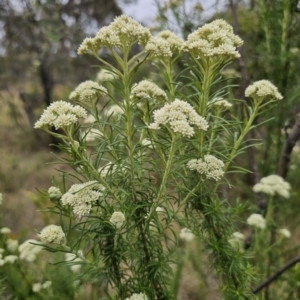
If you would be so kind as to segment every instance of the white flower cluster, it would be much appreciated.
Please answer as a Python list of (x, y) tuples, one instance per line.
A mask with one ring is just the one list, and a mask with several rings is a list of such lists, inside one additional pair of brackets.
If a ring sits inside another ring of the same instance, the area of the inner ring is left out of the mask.
[(100, 85), (96, 82), (90, 80), (86, 80), (88, 81), (83, 82), (77, 86), (75, 90), (69, 95), (69, 99), (72, 100), (82, 101), (89, 100), (93, 100), (97, 98), (107, 94), (107, 92), (106, 88)]
[(11, 233), (11, 229), (7, 228), (8, 227), (4, 227), (0, 229), (0, 233), (3, 234), (7, 234)]
[(183, 45), (184, 41), (180, 38), (176, 36), (176, 34), (168, 30), (161, 31), (156, 37), (152, 37), (147, 44), (145, 48), (146, 51), (151, 52), (149, 53), (153, 55), (153, 57), (172, 57), (174, 54), (179, 53)]
[(280, 229), (278, 230), (280, 234), (286, 238), (291, 238), (291, 233), (288, 229), (282, 228), (284, 229)]
[(116, 75), (115, 75), (112, 73), (104, 69), (102, 69), (97, 73), (96, 80), (99, 82), (109, 81), (113, 81), (114, 80)]
[(154, 83), (150, 81), (146, 80), (141, 80), (138, 84), (134, 85), (131, 91), (131, 97), (130, 95), (131, 100), (135, 102), (139, 102), (146, 99), (147, 101), (149, 98), (159, 102), (167, 102), (168, 100), (167, 94)]
[(191, 137), (195, 134), (194, 128), (190, 125), (195, 125), (199, 129), (206, 131), (208, 127), (208, 123), (202, 116), (198, 115), (192, 106), (188, 102), (177, 99), (176, 98), (174, 102), (165, 104), (161, 109), (154, 111), (154, 123), (149, 124), (149, 128), (155, 130), (160, 129), (160, 125), (169, 125), (174, 132), (179, 133), (187, 137)]
[(20, 259), (23, 260), (30, 262), (34, 261), (36, 259), (36, 255), (42, 250), (42, 247), (37, 245), (38, 244), (40, 244), (41, 243), (33, 239), (29, 239), (22, 243), (19, 247)]
[(255, 184), (253, 187), (253, 191), (257, 193), (261, 192), (269, 195), (273, 196), (277, 194), (285, 198), (289, 198), (290, 196), (290, 191), (291, 187), (289, 183), (285, 181), (282, 177), (279, 176), (274, 174), (275, 175), (270, 175), (261, 179), (259, 183)]
[(208, 179), (213, 179), (217, 181), (221, 179), (221, 178), (224, 174), (223, 167), (224, 167), (224, 163), (223, 162), (212, 155), (205, 155), (203, 159), (194, 159), (190, 160), (187, 164), (187, 167), (191, 170), (195, 170), (199, 173), (203, 175)]
[(6, 244), (7, 248), (10, 252), (15, 252), (18, 248), (18, 240), (12, 239), (11, 240), (10, 238), (6, 240)]
[(121, 212), (114, 212), (111, 217), (109, 221), (118, 229), (122, 227), (124, 222), (125, 222), (125, 217), (123, 213)]
[(104, 187), (96, 181), (90, 181), (85, 183), (77, 184), (72, 185), (68, 192), (62, 196), (61, 201), (63, 205), (70, 205), (73, 209), (74, 213), (81, 217), (86, 214), (90, 212), (92, 208), (92, 203), (98, 200), (102, 196), (102, 192), (104, 189)]
[(247, 223), (252, 226), (263, 229), (265, 229), (266, 225), (266, 222), (264, 218), (261, 214), (257, 214), (255, 213), (251, 215), (250, 216), (247, 220)]
[(83, 122), (86, 124), (92, 124), (97, 121), (95, 117), (91, 114), (89, 114), (84, 120)]
[[(2, 252), (0, 252), (0, 266), (2, 266), (7, 263), (13, 264), (18, 258), (18, 256), (14, 255), (8, 255), (4, 257), (2, 256)], [(2, 248), (1, 250), (3, 250)]]
[(216, 98), (212, 103), (214, 106), (222, 108), (226, 110), (226, 109), (230, 109), (232, 106), (232, 104), (228, 101), (222, 98)]
[(52, 198), (59, 199), (62, 195), (62, 194), (59, 188), (52, 186), (48, 189), (48, 194), (51, 200)]
[(77, 122), (79, 118), (86, 118), (87, 114), (85, 109), (78, 105), (74, 106), (68, 102), (62, 101), (53, 102), (49, 107), (45, 109), (40, 119), (35, 123), (34, 128), (41, 128), (49, 126), (53, 126), (57, 129), (66, 127), (71, 125)]
[(49, 225), (44, 228), (43, 229), (39, 235), (39, 237), (42, 242), (43, 243), (48, 244), (53, 244), (64, 245), (66, 240), (65, 235), (63, 231), (61, 226), (53, 225)]
[(118, 105), (114, 104), (116, 105), (113, 105), (107, 108), (104, 113), (107, 116), (112, 116), (110, 115), (117, 116), (122, 115), (124, 112), (122, 108)]
[(85, 134), (85, 138), (86, 142), (92, 142), (102, 137), (103, 137), (103, 135), (100, 130), (93, 128), (92, 128), (86, 133)]
[[(82, 265), (83, 259), (81, 258), (77, 255), (73, 253), (66, 253), (65, 256), (65, 261), (70, 262), (71, 262), (71, 264), (70, 268), (72, 272), (76, 273), (80, 270)], [(82, 251), (79, 251), (81, 255), (79, 256), (82, 256)]]
[(51, 284), (52, 286), (52, 282), (51, 281), (47, 281), (42, 284), (40, 283), (34, 283), (32, 286), (32, 290), (34, 293), (38, 293), (39, 292), (43, 289), (47, 289), (50, 288)]
[(189, 52), (193, 55), (198, 58), (205, 57), (218, 58), (224, 60), (232, 59), (240, 57), (240, 55), (237, 50), (237, 47), (241, 46), (243, 42), (239, 37), (234, 34), (232, 26), (222, 19), (219, 19), (212, 22), (201, 27), (194, 32), (189, 35), (186, 42), (184, 43), (183, 48), (184, 51)]
[(184, 229), (181, 229), (179, 236), (180, 238), (186, 242), (190, 242), (190, 241), (194, 240), (195, 236), (191, 231), (191, 230), (187, 228), (182, 228)]
[(133, 19), (125, 15), (117, 16), (110, 25), (102, 27), (98, 32), (94, 38), (86, 38), (80, 46), (78, 50), (78, 54), (86, 54), (91, 52), (96, 53), (103, 47), (106, 47), (110, 49), (114, 47), (123, 47), (121, 46), (129, 47), (133, 44), (137, 42), (144, 47), (147, 43), (151, 36), (150, 30), (144, 27)]
[(147, 294), (146, 296), (144, 293), (138, 293), (140, 294), (134, 293), (131, 297), (124, 299), (127, 300), (148, 300)]
[(246, 97), (257, 98), (257, 97), (261, 100), (265, 98), (265, 97), (269, 97), (275, 100), (280, 100), (283, 98), (281, 94), (279, 92), (276, 86), (275, 86), (268, 80), (261, 80), (255, 82), (246, 89), (245, 92)]
[(244, 250), (244, 246), (245, 236), (243, 233), (239, 232), (234, 232), (231, 237), (228, 241), (231, 245), (231, 246), (237, 250), (242, 251)]

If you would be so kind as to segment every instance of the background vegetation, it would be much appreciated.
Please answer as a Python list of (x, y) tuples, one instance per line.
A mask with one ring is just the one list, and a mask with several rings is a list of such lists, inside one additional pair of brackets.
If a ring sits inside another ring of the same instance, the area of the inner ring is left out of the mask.
[[(55, 100), (66, 99), (77, 84), (88, 79), (95, 80), (99, 69), (89, 67), (95, 62), (88, 56), (77, 58), (76, 50), (84, 37), (93, 35), (100, 27), (109, 23), (121, 10), (116, 1), (64, 1), (2, 0), (0, 6), (0, 146), (0, 191), (3, 195), (0, 219), (2, 227), (10, 227), (9, 239), (17, 239), (20, 243), (29, 238), (36, 238), (35, 229), (39, 230), (52, 221), (49, 216), (36, 211), (49, 205), (48, 199), (41, 199), (35, 188), (48, 189), (56, 167), (50, 163), (56, 159), (49, 151), (48, 145), (57, 141), (42, 132), (33, 130), (33, 125), (44, 108)], [(267, 79), (276, 85), (285, 98), (262, 117), (269, 122), (248, 135), (249, 145), (253, 139), (262, 141), (257, 146), (248, 148), (238, 159), (238, 164), (252, 172), (230, 178), (234, 188), (224, 188), (227, 198), (238, 199), (245, 207), (240, 216), (239, 228), (246, 236), (245, 248), (252, 248), (256, 234), (245, 224), (246, 218), (253, 212), (265, 214), (268, 204), (266, 197), (253, 192), (252, 188), (262, 177), (276, 173), (290, 182), (292, 189), (291, 198), (281, 201), (275, 210), (276, 223), (292, 232), (291, 239), (279, 239), (275, 246), (261, 245), (266, 251), (264, 255), (256, 257), (257, 264), (262, 264), (266, 272), (257, 281), (257, 285), (294, 259), (295, 263), (274, 282), (257, 293), (261, 299), (300, 299), (298, 255), (299, 249), (299, 202), (300, 170), (299, 166), (300, 106), (300, 79), (298, 68), (300, 62), (299, 5), (297, 0), (270, 0), (238, 1), (228, 0), (223, 11), (214, 14), (212, 19), (223, 18), (234, 26), (235, 31), (244, 41), (244, 45), (240, 50), (242, 58), (223, 69), (223, 77), (230, 73), (232, 86), (228, 90), (228, 97), (245, 100), (244, 91), (249, 84), (259, 79)], [(37, 280), (42, 281), (51, 280), (54, 286), (53, 290), (60, 291), (63, 299), (97, 299), (92, 286), (83, 280), (78, 291), (71, 285), (73, 273), (67, 267), (61, 267), (60, 280), (56, 280), (51, 268), (46, 262), (59, 262), (61, 258), (44, 255), (45, 266), (30, 265), (33, 274), (18, 277), (9, 287), (3, 284), (3, 299), (49, 299), (49, 293), (32, 293), (31, 286)], [(197, 256), (198, 249), (204, 246), (193, 242), (186, 249), (183, 243), (180, 251), (187, 253), (183, 262), (178, 299), (220, 299), (217, 280), (206, 261), (206, 257)], [(201, 3), (180, 0), (167, 2), (156, 1), (159, 13), (153, 27), (153, 32), (168, 28), (175, 30), (184, 37), (207, 21)], [(39, 267), (49, 271), (47, 278), (35, 278), (34, 273)], [(17, 295), (14, 290), (18, 282), (24, 282), (24, 294)], [(5, 271), (0, 281), (16, 273), (17, 268)], [(138, 76), (146, 76), (148, 71), (143, 68)], [(58, 299), (58, 293), (52, 295), (53, 299)], [(184, 67), (178, 63), (178, 72)], [(57, 152), (53, 146), (51, 152)], [(257, 124), (262, 120), (258, 117)], [(244, 112), (236, 111), (238, 115)]]

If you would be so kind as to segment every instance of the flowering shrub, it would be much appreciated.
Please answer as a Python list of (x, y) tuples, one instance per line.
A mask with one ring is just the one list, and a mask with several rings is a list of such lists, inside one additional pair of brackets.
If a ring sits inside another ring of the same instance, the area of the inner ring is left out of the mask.
[[(209, 250), (212, 265), (220, 279), (220, 288), (225, 299), (255, 299), (249, 287), (253, 279), (253, 269), (234, 239), (240, 244), (245, 239), (236, 233), (235, 218), (235, 207), (221, 196), (221, 183), (226, 184), (228, 170), (232, 173), (238, 169), (234, 164), (234, 158), (242, 152), (244, 138), (251, 129), (255, 118), (262, 113), (262, 108), (282, 98), (276, 88), (268, 80), (255, 83), (246, 90), (249, 101), (236, 104), (224, 99), (226, 86), (220, 82), (220, 72), (225, 65), (239, 57), (238, 48), (243, 41), (234, 34), (231, 26), (223, 20), (217, 20), (200, 28), (189, 35), (185, 42), (170, 31), (161, 32), (155, 37), (151, 36), (150, 31), (127, 16), (119, 16), (109, 25), (101, 28), (94, 38), (86, 38), (78, 49), (78, 54), (89, 54), (94, 56), (100, 64), (114, 78), (106, 77), (114, 83), (115, 93), (110, 94), (109, 89), (95, 82), (87, 81), (79, 85), (70, 95), (70, 99), (76, 101), (76, 106), (64, 101), (55, 102), (45, 111), (34, 127), (46, 130), (61, 140), (60, 149), (69, 156), (60, 159), (74, 170), (61, 173), (61, 183), (44, 193), (53, 203), (52, 211), (61, 216), (61, 224), (47, 226), (39, 235), (45, 248), (53, 252), (67, 252), (74, 255), (67, 258), (68, 263), (72, 260), (85, 266), (88, 273), (109, 295), (110, 291), (118, 299), (176, 299), (181, 268), (180, 258), (174, 280), (170, 275), (173, 271), (171, 267), (180, 238), (185, 241), (201, 240)], [(144, 79), (135, 85), (132, 80), (140, 67), (153, 63), (158, 67), (157, 71), (163, 78), (160, 83)], [(237, 104), (245, 108), (244, 120), (238, 120), (229, 110)], [(264, 228), (265, 224), (261, 218), (253, 215), (247, 220), (250, 225)], [(182, 77), (178, 77), (174, 68), (179, 59), (187, 66)], [(112, 65), (98, 55), (101, 48), (106, 48), (113, 61)], [(141, 47), (138, 53), (131, 57), (131, 48), (138, 43)], [(47, 129), (51, 126), (62, 129), (60, 133), (52, 133)], [(105, 109), (98, 104), (102, 98), (106, 99)], [(89, 115), (88, 121), (80, 121)]]

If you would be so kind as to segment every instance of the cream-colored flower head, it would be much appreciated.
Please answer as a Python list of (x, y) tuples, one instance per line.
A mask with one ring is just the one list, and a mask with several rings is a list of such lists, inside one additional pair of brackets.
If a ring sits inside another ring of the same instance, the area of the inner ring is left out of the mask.
[(63, 205), (69, 205), (73, 208), (73, 212), (80, 217), (91, 212), (93, 202), (97, 201), (103, 194), (104, 187), (96, 181), (90, 181), (85, 183), (72, 185), (68, 192), (62, 196), (61, 201)]
[(107, 108), (104, 113), (106, 117), (110, 116), (114, 116), (114, 117), (122, 115), (124, 113), (123, 109), (118, 105), (117, 104), (113, 105)]
[(228, 101), (223, 98), (219, 97), (218, 97), (214, 99), (212, 103), (214, 107), (219, 108), (223, 110), (226, 110), (231, 108), (232, 106), (232, 104)]
[(133, 19), (125, 15), (122, 15), (115, 18), (113, 22), (109, 26), (105, 26), (100, 29), (94, 38), (86, 38), (80, 46), (78, 50), (78, 54), (97, 53), (102, 47), (106, 47), (110, 49), (114, 47), (122, 48), (123, 47), (130, 48), (133, 44), (138, 43), (144, 47), (152, 36), (149, 29), (143, 26)]
[(180, 239), (184, 240), (185, 242), (189, 242), (193, 240), (194, 240), (195, 236), (191, 231), (191, 230), (187, 228), (183, 228), (183, 230), (182, 228), (179, 235)]
[(192, 125), (198, 129), (206, 131), (208, 127), (208, 123), (202, 116), (198, 115), (194, 109), (188, 102), (177, 99), (176, 98), (174, 102), (165, 104), (161, 109), (155, 110), (153, 114), (154, 118), (154, 122), (149, 125), (150, 129), (156, 130), (160, 129), (161, 125), (169, 126), (175, 133), (179, 133), (186, 137), (191, 137), (196, 133)]
[(14, 255), (7, 255), (9, 256), (5, 256), (4, 259), (4, 263), (7, 263), (14, 264), (15, 261), (18, 260), (18, 256)]
[(40, 283), (34, 283), (32, 286), (32, 291), (35, 293), (39, 293), (42, 289), (42, 284)]
[(206, 179), (213, 179), (216, 181), (220, 180), (224, 174), (223, 167), (224, 167), (224, 163), (223, 162), (212, 155), (205, 155), (203, 159), (194, 159), (190, 160), (187, 164), (187, 167), (191, 170), (195, 170), (202, 175), (204, 175)]
[(62, 195), (62, 193), (59, 188), (52, 186), (48, 189), (48, 194), (51, 200), (51, 198), (54, 198), (59, 199)]
[(180, 38), (174, 33), (168, 30), (167, 30), (160, 32), (156, 37), (152, 37), (147, 44), (145, 48), (146, 51), (150, 52), (150, 54), (154, 57), (158, 57), (162, 58), (167, 57), (171, 57), (175, 54), (177, 54), (180, 52), (183, 45), (184, 41)]
[(218, 59), (223, 62), (224, 61), (228, 61), (240, 57), (240, 55), (237, 50), (237, 47), (241, 46), (243, 42), (239, 37), (234, 34), (232, 26), (222, 19), (219, 19), (212, 22), (201, 27), (194, 32), (189, 35), (187, 39), (182, 48), (184, 51), (189, 52), (194, 56), (199, 59), (207, 57), (207, 58)]
[(43, 249), (42, 247), (37, 245), (38, 244), (40, 244), (41, 243), (33, 239), (29, 239), (22, 243), (19, 247), (20, 259), (23, 260), (30, 262), (34, 261), (36, 259), (36, 255)]
[(92, 124), (96, 122), (98, 120), (91, 114), (90, 114), (84, 119), (83, 123), (88, 124)]
[(269, 195), (273, 196), (277, 194), (285, 198), (289, 198), (290, 196), (290, 191), (291, 187), (289, 183), (285, 181), (282, 177), (279, 176), (274, 174), (275, 175), (270, 175), (261, 179), (259, 183), (255, 184), (253, 187), (253, 191), (257, 193), (261, 192)]
[(53, 225), (49, 225), (44, 228), (43, 229), (39, 235), (39, 237), (42, 242), (43, 243), (48, 244), (53, 244), (64, 245), (66, 241), (66, 238), (61, 226)]
[(96, 78), (97, 82), (113, 81), (114, 80), (116, 75), (115, 75), (109, 71), (104, 69), (101, 69), (97, 74)]
[(103, 135), (101, 131), (95, 128), (91, 128), (91, 129), (84, 133), (85, 138), (86, 142), (94, 142), (94, 141), (99, 139), (103, 137)]
[(148, 300), (147, 294), (146, 296), (144, 293), (138, 293), (140, 294), (135, 293), (131, 295), (131, 297), (124, 299), (127, 300)]
[(234, 232), (231, 237), (228, 241), (231, 245), (231, 246), (237, 250), (242, 251), (244, 250), (244, 247), (245, 235), (239, 232)]
[(98, 97), (101, 97), (107, 94), (107, 92), (106, 88), (100, 85), (96, 82), (89, 80), (84, 82), (83, 82), (77, 86), (75, 90), (70, 94), (69, 98), (70, 100), (85, 101), (94, 100)]
[(79, 118), (86, 118), (87, 114), (85, 109), (78, 105), (73, 106), (72, 104), (64, 101), (58, 101), (53, 103), (46, 109), (44, 111), (42, 115), (39, 120), (35, 123), (34, 128), (44, 128), (49, 126), (53, 126), (57, 129), (64, 128), (76, 123)]
[(66, 253), (65, 256), (65, 261), (70, 262), (70, 268), (72, 272), (76, 273), (81, 269), (82, 265), (83, 259), (78, 256), (78, 255), (71, 253)]
[(157, 102), (167, 102), (168, 100), (167, 94), (153, 82), (146, 80), (142, 80), (137, 84), (133, 86), (131, 91), (131, 95), (130, 97), (133, 102), (140, 102), (144, 100), (153, 100)]
[(278, 230), (281, 235), (287, 238), (291, 238), (291, 233), (288, 229), (282, 228), (284, 229), (280, 229)]
[(271, 100), (280, 100), (283, 98), (281, 94), (279, 92), (276, 86), (275, 86), (268, 80), (261, 80), (253, 83), (253, 84), (246, 88), (245, 93), (246, 97), (249, 97), (259, 101), (259, 102), (263, 101), (267, 96)]
[(247, 220), (247, 223), (252, 226), (263, 229), (265, 229), (266, 225), (266, 222), (264, 218), (261, 214), (257, 214), (255, 213), (251, 215), (250, 216)]
[(18, 240), (12, 239), (7, 239), (6, 243), (7, 249), (11, 252), (15, 252), (18, 248), (19, 244)]
[(8, 228), (8, 227), (4, 227), (0, 229), (0, 233), (3, 234), (7, 234), (11, 233), (11, 229)]
[(125, 221), (125, 217), (123, 213), (121, 212), (114, 212), (111, 217), (109, 221), (118, 229), (120, 229), (123, 225), (123, 224)]

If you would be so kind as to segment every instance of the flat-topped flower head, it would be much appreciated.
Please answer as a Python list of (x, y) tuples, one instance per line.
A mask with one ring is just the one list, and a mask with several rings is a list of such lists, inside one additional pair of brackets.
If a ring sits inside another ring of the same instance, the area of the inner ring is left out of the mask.
[(264, 218), (261, 214), (257, 214), (255, 213), (251, 215), (250, 216), (247, 220), (247, 223), (252, 226), (262, 229), (265, 229), (266, 225), (266, 222)]
[(70, 94), (69, 98), (70, 100), (85, 101), (95, 100), (98, 96), (99, 97), (103, 96), (107, 94), (107, 92), (106, 88), (100, 85), (96, 82), (89, 80), (84, 82), (83, 82), (77, 86), (75, 90)]
[(207, 179), (213, 179), (216, 181), (220, 180), (224, 174), (223, 167), (224, 167), (224, 163), (223, 162), (212, 155), (205, 155), (203, 159), (202, 158), (198, 159), (194, 159), (190, 160), (187, 164), (187, 167), (191, 170), (195, 170), (202, 175)]
[(104, 115), (108, 117), (110, 116), (114, 116), (114, 117), (122, 115), (124, 112), (123, 110), (119, 105), (115, 104), (109, 107), (104, 111)]
[(138, 83), (138, 84), (134, 85), (131, 91), (131, 95), (130, 97), (133, 102), (140, 102), (144, 100), (153, 100), (157, 102), (167, 102), (168, 100), (167, 94), (153, 82), (147, 80), (143, 80)]
[(253, 191), (257, 193), (261, 192), (269, 195), (273, 196), (277, 194), (285, 198), (289, 198), (290, 196), (290, 191), (291, 187), (289, 183), (284, 180), (283, 178), (278, 175), (274, 174), (275, 175), (270, 175), (261, 179), (259, 183), (255, 184), (253, 187)]
[(66, 241), (66, 238), (61, 226), (53, 225), (48, 225), (43, 229), (39, 235), (41, 241), (46, 244), (53, 244), (64, 245)]
[(85, 109), (78, 105), (73, 106), (71, 103), (63, 101), (59, 101), (52, 103), (49, 107), (45, 109), (42, 115), (39, 120), (35, 123), (34, 128), (45, 128), (49, 126), (53, 126), (57, 129), (61, 128), (65, 128), (76, 123), (79, 118), (86, 118), (87, 113)]
[(197, 58), (205, 58), (220, 59), (220, 61), (228, 61), (240, 57), (240, 55), (237, 50), (237, 47), (241, 46), (243, 42), (238, 36), (234, 34), (232, 26), (222, 19), (218, 19), (208, 24), (206, 24), (195, 31), (188, 36), (187, 40), (182, 47), (183, 51), (189, 52)]
[(208, 123), (202, 116), (198, 115), (194, 109), (188, 102), (177, 99), (176, 98), (174, 102), (165, 104), (161, 109), (155, 110), (153, 114), (154, 118), (154, 122), (149, 125), (150, 129), (156, 130), (160, 129), (161, 125), (169, 126), (175, 133), (179, 133), (186, 137), (192, 137), (195, 133), (194, 126), (198, 129), (206, 131), (208, 127)]
[(148, 297), (143, 293), (138, 293), (140, 294), (135, 293), (131, 295), (131, 297), (124, 299), (127, 300), (148, 300)]
[(85, 183), (77, 184), (72, 185), (68, 192), (62, 196), (61, 201), (63, 205), (69, 205), (73, 208), (73, 212), (80, 217), (91, 212), (93, 202), (97, 201), (103, 194), (104, 187), (96, 181), (90, 181)]
[(62, 195), (62, 194), (59, 188), (52, 186), (48, 189), (48, 194), (51, 200), (53, 198), (59, 199)]
[(41, 244), (37, 240), (31, 239), (28, 240), (24, 241), (19, 247), (18, 249), (20, 253), (20, 256), (19, 256), (21, 260), (25, 260), (29, 262), (31, 262), (35, 260), (37, 255), (43, 248), (37, 244)]
[(128, 48), (132, 46), (133, 44), (138, 43), (144, 48), (151, 37), (151, 34), (149, 29), (143, 26), (133, 19), (125, 15), (122, 15), (115, 18), (113, 22), (110, 25), (102, 27), (98, 32), (94, 38), (86, 38), (80, 46), (78, 50), (78, 54), (96, 53), (103, 47), (111, 49), (115, 47), (121, 48), (123, 47)]
[(116, 77), (116, 75), (115, 75), (109, 71), (104, 69), (101, 69), (97, 74), (96, 79), (98, 82), (113, 81)]
[(171, 57), (175, 54), (177, 54), (180, 52), (183, 45), (184, 41), (180, 38), (174, 33), (168, 30), (166, 30), (161, 32), (156, 36), (151, 38), (144, 49), (149, 52), (154, 57)]
[(92, 128), (89, 130), (84, 134), (86, 142), (93, 142), (103, 137), (103, 135), (101, 131), (95, 128)]
[(264, 100), (265, 98), (269, 98), (271, 100), (280, 100), (283, 98), (281, 94), (279, 92), (276, 86), (275, 86), (268, 80), (261, 80), (255, 82), (246, 89), (245, 92), (246, 97), (249, 97), (259, 101), (260, 102)]
[(123, 224), (125, 221), (125, 217), (123, 213), (121, 212), (114, 212), (111, 217), (109, 221), (118, 229), (120, 229), (123, 225)]
[(180, 239), (184, 240), (185, 242), (189, 242), (193, 240), (194, 240), (195, 236), (190, 229), (186, 228), (185, 228), (181, 229), (181, 230), (179, 235)]

